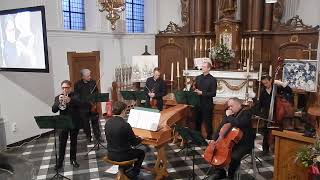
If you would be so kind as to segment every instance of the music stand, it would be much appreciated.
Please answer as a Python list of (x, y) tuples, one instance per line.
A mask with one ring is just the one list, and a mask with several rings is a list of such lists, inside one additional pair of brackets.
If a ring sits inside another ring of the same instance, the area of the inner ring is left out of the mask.
[[(56, 145), (56, 129), (70, 129), (74, 128), (72, 121), (72, 119), (70, 116), (62, 115), (56, 115), (54, 116), (36, 116), (34, 117), (37, 124), (40, 129), (52, 129), (53, 127), (54, 135), (54, 146), (55, 152), (56, 166), (58, 163), (58, 161)], [(70, 179), (64, 176), (59, 173), (58, 169), (55, 169), (56, 173), (51, 179), (61, 178), (70, 180)]]
[[(97, 103), (100, 102), (105, 102), (109, 101), (109, 93), (97, 93), (90, 95), (88, 98), (89, 102)], [(86, 155), (88, 156), (88, 154), (96, 148), (97, 148), (98, 151), (100, 148), (100, 146), (104, 148), (106, 150), (108, 149), (100, 142), (102, 141), (97, 140), (93, 147), (88, 151)], [(99, 123), (99, 129), (100, 127), (100, 121)]]
[(196, 175), (194, 170), (195, 160), (195, 152), (196, 154), (195, 148), (196, 146), (200, 147), (205, 146), (209, 145), (208, 144), (198, 131), (195, 131), (189, 128), (178, 126), (176, 124), (175, 129), (185, 141), (186, 142), (186, 146), (183, 147), (179, 152), (186, 148), (186, 158), (188, 154), (188, 150), (191, 149), (192, 157), (192, 174), (189, 175), (189, 179), (193, 179), (194, 180)]

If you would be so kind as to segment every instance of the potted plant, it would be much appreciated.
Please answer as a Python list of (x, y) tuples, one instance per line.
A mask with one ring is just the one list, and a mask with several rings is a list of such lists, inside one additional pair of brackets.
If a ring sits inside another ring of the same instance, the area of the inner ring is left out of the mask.
[(296, 160), (302, 164), (302, 166), (308, 168), (309, 176), (309, 180), (316, 180), (320, 179), (320, 173), (319, 169), (320, 165), (320, 139), (318, 136), (314, 145), (305, 146), (303, 147), (298, 151)]
[(210, 58), (212, 58), (214, 62), (212, 63), (216, 66), (214, 67), (220, 67), (224, 68), (229, 65), (231, 61), (235, 58), (235, 54), (233, 50), (228, 48), (225, 43), (220, 43), (222, 44), (219, 44), (215, 47), (211, 47), (213, 48), (209, 49), (209, 54)]

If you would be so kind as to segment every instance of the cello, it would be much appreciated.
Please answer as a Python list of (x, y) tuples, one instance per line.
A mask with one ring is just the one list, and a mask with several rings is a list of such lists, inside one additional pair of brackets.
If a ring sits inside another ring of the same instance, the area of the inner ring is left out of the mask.
[[(204, 153), (204, 159), (210, 164), (216, 167), (221, 168), (227, 166), (231, 161), (232, 149), (234, 145), (238, 143), (241, 139), (243, 135), (243, 132), (238, 128), (232, 127), (231, 123), (225, 123), (221, 128), (219, 132), (219, 138), (215, 141), (210, 142)], [(242, 112), (242, 111), (236, 115), (239, 116)]]

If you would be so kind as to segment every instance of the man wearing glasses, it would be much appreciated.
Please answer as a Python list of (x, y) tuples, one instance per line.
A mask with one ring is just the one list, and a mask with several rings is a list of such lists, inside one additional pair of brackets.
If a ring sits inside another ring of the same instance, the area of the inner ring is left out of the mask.
[(78, 114), (79, 114), (79, 99), (75, 96), (73, 92), (71, 92), (71, 83), (69, 80), (65, 80), (61, 82), (61, 86), (62, 92), (61, 94), (55, 97), (54, 105), (52, 107), (52, 112), (56, 113), (56, 112), (60, 111), (60, 115), (68, 115), (72, 117), (72, 121), (74, 128), (72, 129), (62, 129), (60, 133), (59, 134), (59, 153), (58, 164), (56, 164), (55, 169), (62, 169), (65, 153), (65, 151), (67, 143), (69, 132), (70, 134), (70, 164), (74, 167), (79, 169), (79, 165), (76, 160), (77, 146), (77, 138), (80, 126)]

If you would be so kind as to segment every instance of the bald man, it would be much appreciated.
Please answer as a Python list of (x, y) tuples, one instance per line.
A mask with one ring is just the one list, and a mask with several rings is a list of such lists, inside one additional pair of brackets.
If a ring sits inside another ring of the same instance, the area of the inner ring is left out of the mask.
[(87, 100), (89, 96), (93, 94), (98, 93), (98, 89), (96, 83), (96, 81), (92, 80), (91, 75), (91, 71), (88, 69), (82, 69), (80, 72), (81, 79), (77, 82), (75, 84), (74, 89), (74, 93), (78, 95), (79, 96), (81, 101), (80, 110), (80, 116), (84, 132), (86, 135), (87, 139), (89, 143), (92, 142), (91, 130), (90, 125), (90, 121), (92, 127), (95, 138), (97, 141), (101, 141), (101, 135), (99, 121), (99, 114), (90, 112), (92, 105), (88, 100)]

